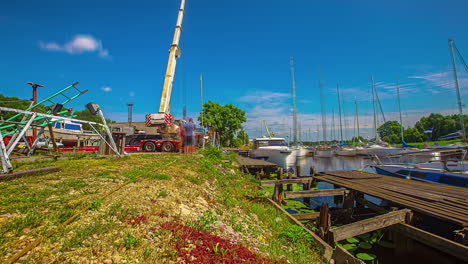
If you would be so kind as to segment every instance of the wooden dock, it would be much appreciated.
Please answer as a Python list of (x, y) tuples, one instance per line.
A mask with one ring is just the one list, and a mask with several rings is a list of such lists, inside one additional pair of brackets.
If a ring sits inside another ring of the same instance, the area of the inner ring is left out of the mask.
[[(371, 173), (358, 171), (332, 171), (315, 174), (311, 167), (311, 175), (296, 176), (288, 175), (288, 179), (283, 179), (281, 174), (277, 180), (262, 181), (261, 185), (275, 185), (274, 192), (270, 200), (278, 209), (284, 198), (297, 198), (302, 197), (306, 202), (310, 197), (327, 196), (334, 196), (336, 200), (343, 204), (342, 208), (328, 208), (328, 204), (322, 204), (319, 212), (294, 214), (290, 214), (282, 210), (294, 223), (298, 224), (298, 220), (315, 219), (318, 230), (313, 236), (317, 244), (328, 258), (334, 258), (337, 263), (362, 263), (336, 243), (342, 240), (384, 228), (391, 230), (399, 240), (394, 242), (399, 247), (397, 252), (408, 252), (412, 249), (406, 241), (416, 241), (468, 263), (468, 189), (403, 179)], [(324, 190), (310, 190), (310, 187), (321, 181), (333, 184), (333, 188)], [(302, 184), (303, 191), (283, 190), (283, 184)], [(366, 199), (364, 194), (382, 199), (387, 206), (378, 205)], [(434, 230), (424, 230), (419, 228), (422, 220), (431, 222)], [(332, 219), (345, 219), (342, 226), (332, 227)], [(370, 216), (362, 218), (356, 217), (365, 210), (372, 212)]]
[(254, 159), (238, 155), (237, 156), (237, 160), (239, 163), (240, 167), (242, 171), (247, 172), (254, 174), (258, 173), (260, 178), (260, 175), (266, 175), (268, 178), (270, 174), (278, 169), (278, 165), (273, 163), (258, 159)]
[(451, 222), (463, 228), (468, 226), (468, 189), (464, 188), (438, 184), (434, 184), (413, 180), (409, 180), (388, 176), (358, 171), (334, 171), (330, 172), (325, 172), (315, 177), (316, 180), (328, 182), (342, 187), (383, 199), (412, 210), (419, 213), (432, 216), (445, 221)]

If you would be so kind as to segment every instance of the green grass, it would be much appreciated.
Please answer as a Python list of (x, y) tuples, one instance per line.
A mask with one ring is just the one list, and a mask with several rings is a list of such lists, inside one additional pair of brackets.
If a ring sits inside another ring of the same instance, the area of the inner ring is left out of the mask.
[(438, 141), (420, 142), (408, 143), (406, 144), (413, 145), (419, 148), (423, 148), (427, 145), (428, 146), (436, 146), (436, 143), (440, 146), (453, 144), (455, 143), (462, 142), (462, 140), (458, 139), (453, 140)]
[[(83, 155), (74, 155), (67, 159), (14, 164), (18, 170), (24, 170), (52, 166), (62, 167), (60, 172), (0, 182), (0, 214), (12, 214), (0, 227), (0, 253), (12, 252), (11, 244), (15, 244), (18, 237), (27, 234), (37, 238), (68, 219), (86, 205), (91, 205), (92, 209), (81, 214), (77, 220), (42, 243), (48, 243), (51, 255), (54, 249), (69, 253), (85, 248), (90, 255), (90, 245), (94, 245), (93, 235), (97, 235), (101, 241), (111, 245), (116, 251), (125, 250), (132, 252), (141, 260), (145, 259), (149, 263), (166, 258), (174, 258), (174, 249), (167, 246), (159, 252), (173, 252), (169, 254), (158, 253), (142, 234), (147, 234), (150, 227), (157, 229), (158, 225), (151, 222), (139, 225), (128, 224), (129, 217), (137, 216), (154, 217), (164, 220), (171, 217), (177, 221), (189, 223), (184, 217), (177, 218), (178, 210), (164, 216), (154, 216), (173, 207), (160, 208), (177, 196), (178, 190), (197, 191), (204, 198), (203, 184), (212, 187), (209, 199), (205, 197), (211, 209), (200, 215), (193, 225), (200, 229), (208, 230), (217, 220), (222, 220), (236, 231), (248, 236), (262, 252), (269, 254), (269, 258), (277, 260), (284, 256), (292, 263), (309, 263), (319, 258), (310, 240), (281, 213), (263, 200), (265, 193), (258, 190), (258, 182), (253, 176), (240, 173), (231, 163), (236, 157), (232, 154), (225, 155), (217, 149), (209, 149), (205, 157), (179, 155), (175, 154), (149, 155), (134, 155), (120, 159), (97, 159)], [(140, 200), (134, 200), (130, 197), (119, 196), (120, 192), (132, 188), (135, 193), (146, 194), (154, 203), (140, 207)], [(133, 184), (128, 184), (109, 198), (101, 199), (104, 194), (130, 180)], [(164, 240), (164, 235), (155, 230), (154, 234)], [(163, 187), (172, 182), (172, 188)], [(221, 160), (232, 161), (227, 163)]]

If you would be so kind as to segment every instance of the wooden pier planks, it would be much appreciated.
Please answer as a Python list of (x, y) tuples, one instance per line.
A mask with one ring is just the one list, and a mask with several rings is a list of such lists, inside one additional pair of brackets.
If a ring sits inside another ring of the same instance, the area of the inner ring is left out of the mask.
[(254, 159), (246, 157), (240, 156), (238, 154), (237, 159), (240, 165), (246, 167), (251, 168), (256, 167), (254, 168), (270, 167), (274, 167), (274, 168), (278, 167), (278, 165), (273, 163), (258, 159)]
[(456, 187), (427, 183), (381, 175), (378, 177), (369, 177), (363, 178), (362, 174), (368, 175), (372, 173), (353, 171), (335, 171), (333, 172), (325, 172), (315, 178), (318, 180), (324, 181), (361, 192), (376, 197), (390, 201), (407, 207), (415, 211), (430, 215), (459, 225), (463, 227), (468, 226), (468, 189)]

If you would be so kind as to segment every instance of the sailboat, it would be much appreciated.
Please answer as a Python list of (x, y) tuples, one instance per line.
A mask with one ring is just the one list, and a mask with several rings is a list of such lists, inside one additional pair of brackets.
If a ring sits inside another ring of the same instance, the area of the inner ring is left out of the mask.
[(304, 157), (308, 154), (309, 150), (304, 146), (301, 144), (299, 144), (298, 137), (298, 127), (297, 114), (296, 93), (295, 79), (294, 64), (294, 59), (295, 58), (291, 57), (290, 62), (290, 68), (292, 84), (292, 89), (293, 111), (293, 146), (291, 147), (294, 152), (293, 156), (294, 155), (297, 157)]
[[(465, 159), (467, 156), (467, 149), (464, 150), (463, 160), (434, 161), (409, 165), (387, 164), (379, 164), (373, 166), (379, 174), (387, 175), (395, 177), (410, 179), (427, 182), (443, 184), (468, 188), (468, 163)], [(454, 80), (457, 97), (458, 107), (460, 118), (460, 125), (464, 139), (466, 139), (465, 135), (464, 118), (462, 107), (463, 105), (461, 99), (456, 66), (454, 53), (454, 49), (456, 50), (459, 57), (464, 64), (466, 70), (468, 71), (468, 65), (465, 64), (463, 58), (452, 39), (448, 39), (454, 76)]]
[[(364, 148), (360, 149), (356, 151), (357, 155), (372, 156), (386, 156), (397, 155), (401, 153), (403, 149), (399, 148), (383, 146), (376, 143), (380, 142), (377, 131), (377, 102), (383, 115), (383, 111), (382, 107), (381, 107), (377, 92), (375, 88), (374, 80), (373, 76), (371, 77), (372, 87), (373, 102), (374, 116), (374, 127), (375, 143), (371, 144)], [(385, 123), (386, 121), (384, 115), (383, 117)]]
[[(334, 152), (339, 156), (347, 156), (349, 157), (356, 156), (358, 150), (362, 149), (362, 147), (346, 147), (344, 146)], [(358, 138), (357, 136), (358, 140), (360, 135), (359, 131), (359, 127), (358, 110), (357, 100), (355, 100), (355, 123), (357, 127), (357, 131)]]
[(329, 158), (333, 156), (333, 151), (330, 146), (327, 145), (326, 128), (326, 118), (325, 107), (324, 96), (323, 85), (320, 74), (319, 75), (320, 96), (321, 108), (322, 119), (323, 139), (323, 145), (317, 147), (315, 153), (314, 157)]

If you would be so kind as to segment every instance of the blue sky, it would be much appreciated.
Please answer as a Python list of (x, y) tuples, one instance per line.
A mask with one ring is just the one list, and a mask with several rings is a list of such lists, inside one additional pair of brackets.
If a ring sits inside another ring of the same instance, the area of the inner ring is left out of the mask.
[[(369, 1), (313, 1), (241, 0), (235, 1), (187, 0), (181, 43), (182, 56), (178, 61), (170, 111), (180, 118), (185, 103), (190, 116), (196, 117), (200, 111), (199, 74), (204, 73), (204, 99), (226, 104), (232, 103), (247, 111), (248, 121), (245, 125), (251, 137), (261, 134), (261, 120), (265, 119), (272, 130), (286, 136), (291, 125), (291, 81), (289, 67), (289, 56), (294, 56), (299, 111), (302, 130), (315, 135), (320, 118), (320, 104), (318, 80), (318, 67), (322, 70), (327, 113), (337, 112), (336, 85), (340, 84), (349, 132), (353, 122), (353, 101), (358, 99), (361, 125), (369, 130), (371, 121), (370, 76), (374, 74), (380, 99), (387, 119), (397, 119), (395, 83), (398, 79), (401, 85), (403, 115), (405, 125), (412, 125), (420, 116), (431, 112), (452, 113), (456, 104), (447, 39), (453, 38), (462, 54), (468, 59), (468, 41), (466, 13), (468, 2), (464, 0), (434, 1)], [(81, 89), (89, 89), (88, 93), (70, 106), (81, 110), (89, 100), (100, 104), (107, 116), (117, 121), (126, 121), (127, 102), (134, 103), (134, 121), (143, 121), (144, 114), (158, 111), (169, 46), (172, 38), (180, 1), (3, 1), (0, 5), (0, 80), (0, 93), (30, 99), (30, 87), (24, 83), (30, 81), (44, 84), (39, 93), (39, 99), (79, 80)], [(468, 84), (468, 75), (458, 64), (461, 86), (465, 88)], [(467, 93), (462, 91), (465, 102)]]

